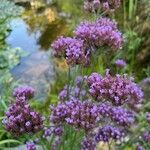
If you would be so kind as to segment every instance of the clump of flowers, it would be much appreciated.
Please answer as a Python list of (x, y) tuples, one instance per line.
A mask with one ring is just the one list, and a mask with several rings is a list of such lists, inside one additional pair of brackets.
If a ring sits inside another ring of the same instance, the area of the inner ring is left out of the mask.
[(118, 59), (115, 61), (115, 65), (120, 68), (124, 68), (126, 66), (126, 62), (122, 59)]
[(121, 129), (114, 127), (110, 125), (106, 125), (108, 126), (101, 127), (98, 131), (98, 132), (95, 137), (95, 139), (97, 142), (97, 143), (101, 141), (105, 142), (109, 142), (110, 139), (118, 140), (122, 140), (121, 139), (124, 135), (124, 134), (121, 130)]
[(86, 67), (89, 63), (91, 55), (96, 51), (94, 50), (101, 48), (102, 46), (106, 46), (114, 50), (120, 49), (122, 46), (123, 42), (123, 38), (122, 33), (118, 31), (116, 22), (113, 21), (107, 18), (101, 18), (99, 19), (98, 19), (94, 22), (84, 22), (79, 25), (78, 26), (75, 30), (74, 32), (75, 36), (74, 38), (66, 37), (60, 37), (55, 41), (51, 45), (54, 51), (54, 55), (58, 57), (63, 57), (67, 60), (66, 61), (69, 66), (73, 66), (77, 64), (81, 64)]
[(34, 142), (27, 142), (26, 145), (26, 150), (36, 150), (36, 146)]
[[(80, 142), (80, 148), (84, 150), (95, 150), (97, 145), (100, 141), (110, 144), (110, 141), (118, 141), (122, 142), (122, 139), (126, 136), (125, 134), (130, 126), (135, 122), (135, 113), (132, 109), (131, 105), (134, 106), (141, 103), (143, 98), (143, 93), (134, 81), (126, 75), (111, 75), (108, 69), (106, 70), (106, 74), (103, 76), (97, 73), (93, 73), (89, 76), (81, 77), (82, 76), (77, 77), (73, 85), (66, 85), (58, 95), (59, 103), (55, 106), (50, 106), (50, 113), (49, 121), (43, 123), (43, 119), (41, 115), (30, 108), (27, 99), (33, 98), (34, 90), (29, 87), (20, 87), (14, 90), (13, 94), (16, 99), (15, 103), (11, 105), (6, 113), (6, 119), (3, 120), (6, 130), (16, 137), (25, 134), (32, 134), (42, 130), (44, 132), (41, 138), (41, 143), (47, 143), (42, 141), (47, 139), (48, 149), (62, 149), (61, 144), (63, 144), (63, 150), (66, 145), (73, 146), (74, 142), (77, 146)], [(109, 49), (115, 51), (121, 48), (124, 40), (122, 34), (117, 27), (117, 23), (107, 18), (102, 17), (92, 22), (83, 22), (75, 29), (73, 38), (69, 37), (64, 37), (62, 36), (52, 43), (52, 47), (54, 51), (54, 55), (58, 57), (64, 57), (69, 66), (74, 66), (79, 64), (84, 67), (90, 63), (90, 59), (100, 53), (102, 48)], [(100, 11), (106, 12), (111, 12), (120, 6), (120, 0), (85, 0), (84, 7), (89, 11), (98, 13)], [(36, 150), (35, 142), (29, 142), (26, 144), (27, 150)], [(150, 142), (150, 134), (148, 130), (142, 135), (143, 141)], [(116, 66), (121, 68), (126, 66), (125, 61), (119, 59), (115, 62)], [(148, 113), (147, 117), (148, 123), (150, 119), (150, 116)], [(44, 127), (44, 123), (46, 123), (45, 129)]]
[(90, 136), (86, 137), (82, 140), (81, 145), (81, 149), (84, 150), (95, 150), (96, 144), (97, 144), (94, 138), (92, 137), (94, 136)]
[(142, 136), (144, 141), (146, 142), (150, 142), (150, 131), (145, 131), (147, 132), (144, 132)]
[(118, 8), (119, 8), (120, 4), (121, 4), (120, 0), (104, 0), (106, 1), (102, 0), (85, 0), (84, 3), (84, 8), (86, 11), (93, 12), (101, 11), (104, 12), (111, 12)]
[(128, 126), (134, 123), (134, 112), (128, 110), (128, 109), (120, 107), (115, 107), (111, 105), (108, 103), (103, 103), (99, 105), (99, 112), (101, 116), (102, 114), (102, 117), (107, 117), (107, 118), (109, 117), (114, 123), (115, 121), (115, 124), (122, 126)]
[[(84, 89), (89, 90), (89, 95), (86, 96), (93, 101), (87, 101), (86, 99), (82, 99), (82, 94), (80, 97), (76, 97), (75, 90), (73, 87), (66, 88), (60, 92), (59, 97), (60, 101), (56, 107), (51, 107), (52, 113), (50, 117), (50, 122), (55, 126), (61, 126), (65, 124), (69, 125), (78, 130), (84, 130), (86, 134), (85, 138), (82, 140), (81, 145), (82, 149), (86, 149), (93, 150), (96, 148), (97, 143), (101, 141), (108, 142), (112, 139), (117, 141), (121, 141), (125, 137), (126, 129), (134, 123), (135, 119), (135, 113), (131, 110), (130, 103), (138, 104), (142, 102), (143, 94), (140, 88), (129, 78), (125, 75), (121, 76), (122, 75), (113, 75), (115, 76), (110, 75), (109, 70), (106, 70), (105, 77), (97, 73), (93, 73), (87, 77), (78, 77), (76, 80), (75, 85), (79, 88), (78, 92)], [(92, 133), (94, 136), (87, 136)], [(68, 92), (69, 92), (69, 96), (67, 97)], [(83, 80), (84, 82), (84, 87), (83, 84)], [(73, 94), (72, 92), (73, 89)]]
[(65, 37), (67, 38), (61, 37), (59, 37), (56, 41), (55, 40), (53, 44), (52, 42), (52, 47), (54, 51), (54, 55), (57, 56), (64, 56), (66, 58), (67, 64), (72, 66), (76, 64), (85, 64), (86, 59), (85, 50), (86, 50), (84, 44), (82, 40), (80, 40), (73, 38)]
[(43, 128), (43, 119), (40, 114), (32, 110), (26, 100), (25, 97), (17, 97), (16, 100), (16, 102), (9, 107), (7, 112), (5, 113), (6, 115), (6, 119), (3, 120), (3, 122), (7, 131), (11, 133), (14, 136), (19, 136), (25, 134), (31, 134), (35, 133), (39, 131)]
[(61, 126), (56, 127), (58, 126), (54, 127), (46, 128), (44, 130), (44, 135), (42, 135), (46, 138), (51, 136), (52, 134), (56, 136), (62, 136), (63, 132), (63, 127)]
[(149, 86), (150, 86), (150, 77), (148, 77), (144, 79), (143, 82), (144, 83)]
[(16, 97), (23, 97), (23, 95), (26, 99), (30, 99), (34, 97), (34, 92), (35, 92), (33, 88), (29, 86), (22, 86), (15, 88), (13, 92), (13, 96)]
[(52, 113), (50, 117), (50, 121), (54, 124), (57, 125), (61, 125), (64, 123), (65, 123), (72, 126), (76, 129), (83, 129), (86, 131), (88, 131), (92, 129), (96, 126), (96, 124), (99, 120), (99, 116), (98, 109), (97, 105), (96, 105), (90, 101), (86, 101), (82, 102), (80, 100), (76, 99), (72, 99), (72, 100), (67, 101), (63, 103), (60, 102), (56, 107), (52, 108)]
[(150, 113), (148, 113), (147, 116), (147, 120), (150, 125)]
[(122, 76), (120, 75), (111, 76), (109, 73), (108, 71), (105, 76), (103, 78), (99, 78), (99, 81), (96, 81), (91, 83), (91, 79), (93, 75), (92, 73), (91, 75), (87, 80), (89, 79), (90, 81), (88, 81), (90, 89), (89, 88), (90, 95), (94, 97), (96, 101), (108, 100), (112, 102), (115, 105), (121, 105), (125, 103), (134, 102), (132, 103), (137, 104), (141, 103), (143, 97), (143, 93), (139, 87), (130, 79), (125, 75)]
[(117, 27), (115, 22), (110, 20), (111, 19), (105, 18), (101, 18), (99, 19), (98, 19), (94, 22), (83, 22), (79, 25), (78, 26), (75, 31), (75, 35), (76, 37), (81, 39), (85, 41), (87, 45), (90, 45), (90, 47), (99, 48), (103, 46), (107, 46), (111, 48), (112, 49), (120, 49), (122, 47), (123, 39), (121, 32), (118, 31)]
[(144, 149), (141, 145), (137, 145), (136, 150), (144, 150)]

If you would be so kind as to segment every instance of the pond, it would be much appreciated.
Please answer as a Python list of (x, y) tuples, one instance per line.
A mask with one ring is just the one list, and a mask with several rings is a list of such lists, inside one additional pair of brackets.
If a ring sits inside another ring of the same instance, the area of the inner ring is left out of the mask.
[(20, 63), (15, 67), (11, 71), (13, 76), (15, 80), (19, 81), (20, 84), (26, 84), (31, 86), (34, 87), (37, 92), (36, 98), (41, 99), (45, 98), (46, 93), (49, 91), (49, 83), (53, 82), (53, 77), (55, 73), (54, 70), (54, 65), (51, 59), (51, 51), (50, 46), (53, 40), (54, 41), (58, 36), (63, 35), (65, 35), (70, 33), (70, 29), (68, 27), (69, 22), (70, 18), (70, 14), (69, 13), (65, 13), (59, 12), (57, 7), (54, 4), (53, 6), (45, 5), (43, 3), (40, 5), (33, 5), (30, 7), (25, 8), (21, 16), (21, 17), (12, 20), (10, 24), (12, 30), (6, 41), (12, 47), (19, 47), (28, 54), (26, 57), (21, 58)]

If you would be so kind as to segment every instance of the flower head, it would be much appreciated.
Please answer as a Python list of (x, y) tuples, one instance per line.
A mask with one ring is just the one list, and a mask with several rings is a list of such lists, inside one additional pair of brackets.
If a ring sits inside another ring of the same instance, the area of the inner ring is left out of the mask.
[(95, 150), (96, 146), (96, 142), (94, 138), (92, 137), (88, 137), (90, 136), (86, 137), (82, 140), (81, 145), (81, 149), (84, 150)]
[(101, 127), (98, 131), (98, 132), (95, 137), (95, 139), (97, 143), (101, 141), (105, 142), (109, 142), (110, 139), (119, 140), (124, 136), (124, 133), (121, 131), (122, 130), (116, 127), (114, 127), (110, 125), (105, 125), (107, 126)]
[(133, 124), (134, 120), (134, 114), (133, 112), (121, 107), (116, 107), (112, 106), (108, 103), (103, 103), (99, 105), (99, 112), (102, 117), (103, 119), (103, 117), (107, 117), (107, 119), (110, 118), (112, 122), (114, 122), (116, 125), (125, 127), (130, 125)]
[(68, 37), (64, 38), (65, 37), (59, 37), (57, 40), (52, 43), (52, 47), (54, 51), (55, 56), (61, 56), (65, 57), (68, 65), (72, 66), (76, 64), (85, 64), (86, 62), (85, 49), (84, 44), (82, 40), (80, 40), (73, 38)]
[(85, 10), (90, 12), (94, 12), (99, 10), (106, 13), (107, 11), (108, 13), (113, 11), (119, 7), (121, 3), (120, 4), (120, 0), (104, 0), (106, 1), (100, 0), (85, 0), (84, 3), (84, 8)]
[(13, 94), (14, 97), (20, 97), (24, 96), (26, 99), (30, 99), (34, 97), (34, 92), (35, 92), (33, 88), (28, 86), (19, 86), (21, 87), (16, 87), (18, 88), (14, 89)]
[(98, 114), (98, 107), (94, 104), (92, 102), (88, 101), (80, 102), (82, 101), (73, 98), (72, 100), (67, 101), (63, 103), (59, 103), (56, 107), (52, 109), (52, 113), (50, 117), (51, 122), (58, 125), (59, 124), (65, 123), (70, 125), (77, 129), (83, 129), (87, 131), (92, 129), (94, 128), (96, 124), (99, 119)]
[(115, 61), (115, 65), (120, 68), (124, 68), (126, 66), (126, 62), (122, 59), (118, 59)]
[(36, 112), (32, 110), (31, 109), (29, 105), (28, 105), (26, 100), (25, 100), (21, 97), (22, 98), (17, 98), (16, 102), (9, 107), (7, 113), (6, 111), (6, 116), (7, 118), (3, 120), (3, 122), (7, 131), (11, 133), (11, 134), (15, 136), (19, 136), (26, 133), (31, 134), (35, 133), (39, 131), (43, 128), (43, 118)]
[[(122, 76), (120, 75), (111, 76), (108, 72), (103, 78), (96, 79), (99, 81), (96, 81), (91, 84), (89, 84), (90, 88), (89, 91), (91, 95), (92, 96), (98, 101), (104, 100), (111, 101), (113, 104), (118, 105), (123, 105), (123, 104), (131, 102), (135, 104), (141, 103), (143, 97), (143, 93), (139, 87), (130, 79), (125, 75)], [(93, 78), (93, 74), (90, 76), (89, 76), (87, 80)]]
[(144, 141), (146, 142), (150, 142), (150, 131), (145, 131), (147, 132), (144, 132), (142, 136)]
[(141, 145), (137, 145), (136, 150), (144, 150), (144, 149)]
[(36, 146), (34, 142), (27, 142), (26, 145), (26, 150), (36, 150)]
[(86, 43), (86, 45), (90, 45), (89, 47), (93, 46), (97, 48), (100, 48), (101, 46), (105, 46), (109, 47), (114, 50), (119, 49), (122, 47), (123, 42), (123, 38), (121, 32), (119, 32), (116, 26), (116, 23), (107, 18), (101, 18), (97, 20), (95, 21), (97, 22), (83, 22), (76, 28), (75, 33), (74, 31), (76, 37), (82, 39), (80, 40), (84, 40)]
[(143, 82), (144, 83), (149, 86), (150, 86), (150, 77), (148, 77), (144, 79)]
[(150, 125), (150, 113), (148, 113), (147, 116), (147, 120)]

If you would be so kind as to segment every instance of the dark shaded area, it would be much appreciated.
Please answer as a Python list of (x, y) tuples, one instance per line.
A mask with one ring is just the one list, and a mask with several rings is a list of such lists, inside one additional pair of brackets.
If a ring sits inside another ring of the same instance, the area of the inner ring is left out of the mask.
[(38, 40), (38, 44), (40, 45), (42, 49), (47, 49), (49, 48), (51, 43), (59, 36), (64, 32), (65, 29), (66, 31), (66, 22), (63, 20), (55, 20), (57, 21), (50, 23), (52, 24), (48, 24), (44, 31), (42, 33)]

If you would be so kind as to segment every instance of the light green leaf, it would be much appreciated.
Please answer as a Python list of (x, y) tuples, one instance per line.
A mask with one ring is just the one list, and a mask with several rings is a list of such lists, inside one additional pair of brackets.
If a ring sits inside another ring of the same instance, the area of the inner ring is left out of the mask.
[(17, 140), (12, 139), (8, 139), (6, 140), (0, 141), (0, 145), (1, 145), (8, 143), (16, 143), (21, 144), (21, 142)]

